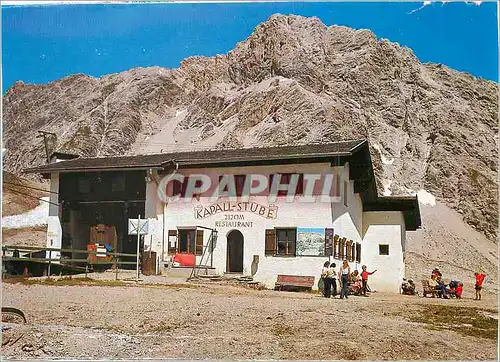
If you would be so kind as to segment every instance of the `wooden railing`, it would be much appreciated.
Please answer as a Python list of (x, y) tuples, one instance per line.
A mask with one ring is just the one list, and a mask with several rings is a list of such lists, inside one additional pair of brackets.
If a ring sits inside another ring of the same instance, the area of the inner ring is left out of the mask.
[[(70, 249), (54, 248), (49, 247), (19, 246), (2, 246), (2, 261), (29, 261), (43, 263), (47, 263), (48, 268), (47, 271), (48, 276), (50, 276), (51, 270), (51, 265), (57, 262), (61, 266), (71, 266), (71, 264), (81, 264), (85, 263), (85, 274), (87, 274), (89, 265), (114, 265), (116, 272), (116, 280), (118, 277), (118, 265), (136, 265), (136, 269), (138, 270), (139, 266), (137, 261), (123, 261), (119, 259), (122, 257), (130, 257), (137, 258), (137, 254), (122, 253), (110, 252), (106, 251), (105, 256), (107, 257), (111, 256), (112, 260), (89, 260), (89, 257), (85, 258), (70, 258), (62, 256), (62, 254), (56, 258), (52, 258), (52, 253), (71, 253), (72, 257), (75, 254), (85, 254), (89, 256), (97, 256), (97, 250)], [(9, 256), (5, 255), (8, 251), (20, 253), (29, 255)], [(34, 257), (31, 255), (35, 253), (45, 252), (46, 257)]]

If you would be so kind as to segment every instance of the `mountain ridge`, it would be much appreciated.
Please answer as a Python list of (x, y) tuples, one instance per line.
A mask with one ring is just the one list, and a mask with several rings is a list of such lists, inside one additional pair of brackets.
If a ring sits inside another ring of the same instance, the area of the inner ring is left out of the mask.
[(7, 150), (3, 163), (7, 170), (18, 174), (25, 168), (44, 163), (43, 143), (34, 137), (39, 129), (57, 133), (59, 151), (77, 153), (86, 157), (170, 151), (176, 149), (234, 148), (251, 146), (290, 145), (364, 138), (369, 140), (379, 193), (401, 195), (426, 190), (463, 215), (464, 220), (492, 240), (497, 237), (498, 213), (497, 208), (498, 84), (437, 64), (420, 62), (410, 49), (384, 39), (379, 39), (369, 30), (356, 30), (341, 26), (325, 26), (319, 19), (294, 16), (273, 15), (225, 55), (185, 58), (175, 70), (158, 67), (137, 68), (96, 78), (80, 74), (68, 76), (45, 85), (14, 84), (4, 95), (4, 139)]

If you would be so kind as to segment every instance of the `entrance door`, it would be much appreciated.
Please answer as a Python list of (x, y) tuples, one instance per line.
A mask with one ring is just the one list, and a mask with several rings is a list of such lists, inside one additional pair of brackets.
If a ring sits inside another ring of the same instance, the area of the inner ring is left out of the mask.
[(244, 240), (243, 235), (240, 231), (236, 230), (232, 230), (227, 236), (227, 272), (232, 273), (243, 273), (243, 252)]

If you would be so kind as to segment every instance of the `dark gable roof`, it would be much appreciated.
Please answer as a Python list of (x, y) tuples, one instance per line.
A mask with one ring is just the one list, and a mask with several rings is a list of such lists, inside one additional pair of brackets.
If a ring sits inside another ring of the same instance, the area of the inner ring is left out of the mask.
[(421, 218), (417, 196), (380, 196), (373, 200), (363, 202), (363, 211), (399, 211), (403, 212), (406, 228), (408, 230), (414, 231), (421, 227)]
[(350, 163), (350, 177), (354, 182), (354, 191), (361, 194), (363, 202), (363, 211), (403, 211), (407, 230), (415, 230), (421, 226), (421, 220), (417, 197), (378, 197), (368, 143), (365, 139), (324, 144), (316, 144), (292, 146), (215, 150), (117, 157), (85, 158), (79, 158), (45, 165), (25, 170), (26, 173), (40, 173), (48, 175), (52, 172), (79, 172), (125, 170), (144, 170), (152, 168), (161, 169), (171, 169), (175, 161), (180, 168), (199, 167), (227, 167), (234, 166), (295, 163), (300, 161), (309, 162), (330, 162), (334, 164), (343, 165), (346, 160)]
[(162, 168), (166, 164), (172, 161), (177, 162), (181, 168), (186, 166), (227, 164), (231, 163), (250, 164), (254, 162), (279, 161), (334, 157), (339, 156), (350, 156), (358, 150), (363, 144), (367, 144), (367, 140), (357, 140), (323, 144), (317, 144), (293, 146), (234, 149), (185, 152), (118, 157), (80, 158), (36, 167), (24, 170), (28, 173), (39, 173), (104, 170), (123, 169), (133, 169)]

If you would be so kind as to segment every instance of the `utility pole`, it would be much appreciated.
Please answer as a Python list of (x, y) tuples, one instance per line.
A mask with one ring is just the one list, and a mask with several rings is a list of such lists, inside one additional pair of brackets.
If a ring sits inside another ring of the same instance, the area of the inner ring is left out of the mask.
[(43, 137), (44, 139), (45, 150), (46, 152), (47, 163), (50, 163), (50, 157), (52, 153), (55, 149), (57, 144), (57, 136), (55, 133), (42, 131), (38, 131), (39, 135), (38, 134), (37, 138)]

